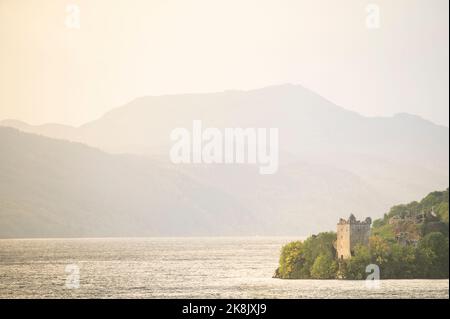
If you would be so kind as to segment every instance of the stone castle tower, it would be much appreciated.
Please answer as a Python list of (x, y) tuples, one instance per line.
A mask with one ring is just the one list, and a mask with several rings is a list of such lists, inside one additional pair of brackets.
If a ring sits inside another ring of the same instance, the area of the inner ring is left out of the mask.
[(365, 221), (358, 221), (352, 213), (348, 220), (342, 219), (342, 217), (337, 225), (337, 240), (336, 245), (337, 255), (339, 259), (346, 259), (351, 258), (354, 253), (354, 249), (357, 244), (368, 245), (370, 234), (371, 217), (366, 218)]

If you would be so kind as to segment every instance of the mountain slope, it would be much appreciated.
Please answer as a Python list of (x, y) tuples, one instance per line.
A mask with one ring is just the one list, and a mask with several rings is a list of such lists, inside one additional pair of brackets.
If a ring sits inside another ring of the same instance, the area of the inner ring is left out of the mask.
[(7, 128), (0, 128), (0, 237), (68, 237), (129, 236), (245, 235), (301, 235), (333, 225), (338, 217), (347, 211), (361, 211), (375, 213), (382, 210), (384, 206), (379, 200), (380, 196), (357, 176), (345, 171), (325, 166), (297, 163), (280, 168), (279, 174), (268, 176), (259, 175), (255, 167), (245, 165), (217, 166), (199, 165), (189, 166), (168, 165), (145, 157), (129, 155), (112, 155), (80, 144), (47, 138)]
[(245, 231), (251, 232), (259, 226), (251, 222), (251, 213), (244, 210), (238, 202), (231, 197), (213, 188), (202, 185), (175, 170), (148, 159), (130, 156), (113, 156), (80, 144), (65, 142), (23, 133), (7, 128), (0, 128), (0, 233), (0, 237), (135, 236), (232, 234)]

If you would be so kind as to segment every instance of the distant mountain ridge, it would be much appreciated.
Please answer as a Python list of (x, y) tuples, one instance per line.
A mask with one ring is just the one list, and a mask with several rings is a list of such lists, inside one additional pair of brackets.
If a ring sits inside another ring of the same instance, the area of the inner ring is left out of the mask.
[[(304, 235), (332, 228), (339, 217), (352, 213), (379, 217), (395, 203), (411, 201), (434, 190), (448, 188), (449, 130), (413, 115), (399, 114), (392, 117), (365, 117), (342, 108), (299, 86), (284, 85), (248, 91), (229, 91), (217, 93), (142, 97), (109, 112), (97, 120), (78, 127), (73, 127), (55, 124), (32, 126), (16, 121), (4, 121), (0, 124), (42, 136), (23, 134), (2, 128), (0, 134), (9, 137), (1, 140), (7, 147), (0, 143), (2, 154), (10, 152), (12, 145), (17, 144), (8, 162), (2, 161), (0, 172), (14, 181), (21, 166), (33, 167), (55, 154), (61, 156), (54, 163), (61, 171), (39, 166), (46, 175), (41, 176), (40, 183), (60, 181), (65, 171), (79, 171), (87, 164), (92, 171), (74, 176), (67, 173), (64, 187), (56, 187), (47, 194), (32, 187), (25, 196), (41, 199), (27, 208), (42, 209), (42, 220), (53, 224), (67, 205), (73, 208), (70, 214), (95, 214), (100, 211), (102, 218), (112, 221), (108, 227), (96, 229), (99, 235), (192, 235), (211, 234), (244, 235), (249, 234), (272, 235)], [(170, 131), (178, 127), (192, 128), (192, 120), (201, 120), (206, 127), (278, 127), (280, 132), (280, 170), (274, 176), (260, 176), (253, 165), (174, 165), (169, 162)], [(64, 195), (80, 194), (76, 201), (55, 206), (45, 198), (58, 189), (66, 190)], [(112, 179), (120, 180), (113, 169), (106, 171), (101, 167), (118, 166), (128, 188), (112, 190), (102, 181)], [(71, 236), (97, 235), (86, 218), (77, 221), (79, 228), (70, 231)], [(79, 193), (79, 187), (90, 189), (85, 184), (75, 184), (78, 175), (97, 180), (90, 193)], [(0, 193), (0, 203), (9, 202), (14, 196), (5, 184)], [(39, 157), (30, 157), (27, 150), (35, 144), (49, 145), (39, 151)], [(172, 203), (172, 195), (180, 194), (178, 185), (193, 186), (180, 193), (185, 201)], [(80, 158), (81, 163), (64, 157), (65, 148), (77, 150), (75, 158)], [(8, 223), (16, 230), (0, 236), (14, 236), (22, 220)], [(37, 229), (47, 229), (37, 225), (24, 227), (23, 236)], [(141, 222), (132, 227), (134, 220), (121, 215), (138, 214)], [(152, 172), (147, 182), (137, 177), (140, 172)], [(108, 154), (67, 141), (79, 142), (113, 154)], [(61, 139), (59, 146), (47, 142), (47, 137)], [(179, 223), (184, 217), (193, 215), (192, 222)], [(0, 214), (9, 214), (7, 207), (0, 204)], [(101, 198), (111, 198), (111, 203), (99, 202)], [(145, 193), (144, 189), (154, 189), (153, 195)], [(120, 194), (124, 194), (121, 204), (116, 203)], [(108, 214), (113, 214), (118, 220), (114, 223)], [(21, 206), (21, 200), (16, 200), (13, 205)], [(18, 182), (29, 184), (26, 179), (19, 179)], [(84, 202), (89, 197), (89, 210)], [(61, 236), (67, 232), (61, 227)], [(216, 215), (221, 222), (213, 221)], [(93, 156), (94, 151), (102, 161)], [(141, 195), (134, 198), (134, 191)]]
[(440, 169), (448, 168), (448, 128), (434, 124), (417, 116), (403, 113), (390, 117), (365, 117), (337, 106), (308, 90), (296, 85), (282, 85), (247, 91), (227, 91), (218, 93), (153, 96), (138, 98), (124, 106), (113, 109), (100, 118), (76, 128), (57, 124), (49, 124), (34, 126), (15, 121), (1, 121), (0, 125), (13, 127), (27, 132), (41, 134), (45, 136), (77, 141), (115, 153), (128, 152), (138, 154), (154, 154), (158, 149), (163, 155), (170, 146), (169, 133), (176, 127), (191, 128), (193, 120), (199, 119), (208, 126), (221, 128), (228, 127), (279, 127), (281, 136), (280, 140), (282, 150), (293, 153), (300, 159), (310, 152), (315, 154), (333, 150), (365, 153), (392, 159), (411, 160), (411, 151), (416, 153), (412, 158), (415, 162), (432, 169), (438, 165)]

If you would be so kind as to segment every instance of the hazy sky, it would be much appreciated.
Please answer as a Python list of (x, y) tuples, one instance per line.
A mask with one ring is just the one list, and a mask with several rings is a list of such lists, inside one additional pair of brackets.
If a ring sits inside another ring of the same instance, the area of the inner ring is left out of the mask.
[[(301, 84), (340, 105), (366, 115), (390, 115), (400, 112), (414, 113), (440, 124), (448, 125), (449, 104), (449, 33), (448, 0), (339, 0), (220, 0), (123, 0), (119, 1), (101, 0), (0, 0), (0, 119), (15, 118), (35, 124), (53, 122), (78, 125), (97, 118), (110, 109), (126, 103), (139, 96), (171, 93), (208, 92), (230, 89), (248, 89), (283, 83)], [(366, 7), (371, 2), (380, 7), (380, 29), (366, 28)], [(78, 4), (80, 11), (80, 29), (66, 26), (66, 5)]]

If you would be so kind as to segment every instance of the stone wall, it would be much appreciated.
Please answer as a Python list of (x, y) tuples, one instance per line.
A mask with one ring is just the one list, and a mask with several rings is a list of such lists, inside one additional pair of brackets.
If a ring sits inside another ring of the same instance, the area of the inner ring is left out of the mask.
[(336, 244), (337, 256), (340, 259), (346, 259), (351, 258), (354, 252), (354, 248), (359, 244), (364, 245), (368, 245), (369, 242), (370, 232), (371, 219), (367, 217), (365, 221), (359, 221), (351, 214), (348, 220), (341, 219), (337, 225), (337, 240)]

